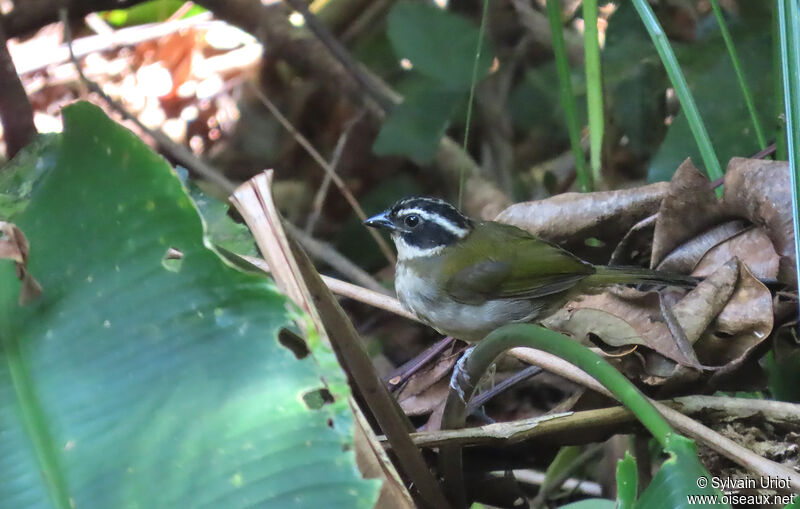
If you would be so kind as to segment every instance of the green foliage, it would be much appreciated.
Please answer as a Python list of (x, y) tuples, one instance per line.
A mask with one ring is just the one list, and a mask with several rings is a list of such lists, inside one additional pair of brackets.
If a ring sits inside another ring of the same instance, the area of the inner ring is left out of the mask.
[(764, 359), (764, 364), (768, 377), (769, 389), (773, 398), (783, 401), (800, 402), (800, 350), (791, 332), (783, 329), (779, 335), (775, 338), (773, 348)]
[[(397, 57), (409, 59), (416, 71), (448, 88), (466, 91), (470, 86), (474, 61), (479, 38), (479, 30), (466, 19), (426, 3), (416, 2), (399, 2), (391, 10), (387, 19), (387, 33)], [(479, 76), (484, 76), (489, 70), (493, 56), (486, 42), (482, 48), (478, 68)]]
[[(664, 96), (669, 84), (658, 56), (631, 3), (621, 4), (609, 21), (603, 65), (609, 120), (617, 136), (626, 138), (626, 148), (644, 160), (655, 153), (649, 164), (648, 179), (652, 181), (668, 180), (685, 157), (691, 157), (697, 164), (702, 161), (686, 116), (680, 111), (666, 127), (664, 123)], [(697, 39), (690, 44), (670, 41), (707, 129), (718, 159), (723, 163), (735, 156), (749, 156), (760, 149), (745, 102), (737, 82), (737, 76), (713, 14), (698, 23)], [(776, 121), (773, 115), (773, 76), (770, 59), (764, 57), (771, 54), (769, 32), (770, 12), (769, 3), (748, 3), (740, 17), (728, 21), (731, 35), (736, 46), (743, 74), (752, 91), (760, 121), (765, 126), (774, 126)]]
[(228, 214), (229, 210), (228, 205), (206, 194), (194, 181), (188, 180), (188, 175), (182, 168), (178, 174), (188, 191), (204, 222), (204, 232), (211, 244), (240, 255), (258, 256), (258, 252), (251, 233), (245, 224), (235, 222)]
[[(721, 162), (736, 156), (749, 156), (761, 149), (755, 135), (746, 105), (736, 84), (736, 74), (720, 35), (716, 32), (705, 40), (682, 48), (678, 52), (687, 80), (709, 131), (710, 137)], [(763, 56), (770, 53), (770, 39), (768, 30), (754, 23), (746, 27), (736, 26), (733, 32), (743, 69), (753, 92), (756, 109), (760, 114), (760, 120), (765, 126), (776, 123), (770, 117), (773, 107), (771, 61)], [(700, 154), (694, 141), (685, 115), (679, 114), (669, 127), (666, 138), (651, 162), (648, 177), (649, 181), (668, 180), (682, 161), (687, 156), (698, 162)]]
[[(404, 155), (420, 164), (431, 162), (440, 140), (451, 121), (456, 108), (467, 96), (472, 80), (480, 30), (463, 17), (424, 3), (412, 2), (400, 2), (394, 5), (387, 18), (387, 35), (397, 59), (408, 59), (414, 67), (399, 88), (404, 97), (403, 103), (394, 109), (385, 121), (373, 146), (373, 151), (379, 155)], [(488, 72), (494, 57), (485, 38), (477, 65), (477, 80), (482, 79)]]
[(41, 178), (55, 166), (55, 155), (61, 137), (54, 135), (39, 135), (0, 171), (0, 220), (11, 217), (25, 209), (32, 193)]
[(403, 103), (397, 106), (383, 125), (373, 146), (374, 153), (378, 155), (406, 155), (418, 164), (425, 164), (432, 159), (439, 145), (439, 141), (446, 131), (458, 102), (464, 99), (463, 91), (456, 91), (440, 88), (428, 80), (419, 79), (421, 86), (412, 88), (405, 94)]
[[(654, 478), (637, 502), (635, 507), (641, 509), (670, 509), (688, 506), (687, 495), (722, 495), (719, 491), (712, 487), (710, 482), (703, 487), (699, 486), (698, 479), (702, 477), (710, 480), (710, 474), (699, 462), (694, 442), (680, 435), (672, 434), (668, 438), (664, 451), (671, 456), (663, 464)], [(720, 503), (714, 507), (730, 507)]]
[[(266, 278), (241, 273), (227, 265), (203, 243), (203, 225), (191, 200), (165, 161), (95, 107), (81, 102), (64, 110), (65, 131), (55, 142), (33, 147), (13, 171), (32, 172), (35, 165), (52, 166), (32, 191), (28, 205), (11, 218), (25, 233), (32, 247), (29, 268), (44, 288), (43, 297), (25, 308), (17, 305), (18, 284), (11, 262), (0, 263), (0, 478), (0, 501), (7, 508), (99, 507), (122, 508), (224, 507), (373, 507), (378, 485), (359, 477), (351, 451), (352, 433), (343, 374), (312, 332), (307, 339), (313, 354), (299, 359), (278, 341), (278, 330), (291, 325), (291, 315), (306, 322)], [(311, 411), (302, 396), (325, 387), (335, 400)], [(161, 261), (170, 246), (184, 255), (177, 271), (166, 270)]]
[[(119, 9), (108, 11), (104, 14), (104, 18), (111, 24), (115, 26), (128, 26), (149, 23), (154, 23), (166, 20), (174, 13), (185, 4), (185, 0), (153, 0), (141, 3), (126, 9)], [(206, 10), (198, 6), (193, 6), (183, 17), (191, 17)]]
[(616, 474), (618, 509), (631, 509), (633, 506), (638, 494), (638, 475), (636, 462), (634, 457), (626, 450), (624, 459), (618, 461)]

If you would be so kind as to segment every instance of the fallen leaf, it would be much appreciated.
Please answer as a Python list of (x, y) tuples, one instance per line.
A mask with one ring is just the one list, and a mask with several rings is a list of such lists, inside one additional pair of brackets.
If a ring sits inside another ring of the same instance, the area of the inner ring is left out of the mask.
[[(599, 294), (581, 296), (566, 305), (542, 322), (547, 327), (570, 335), (584, 342), (591, 335), (598, 337), (606, 344), (615, 347), (638, 345), (645, 346), (677, 364), (699, 367), (696, 361), (681, 351), (666, 322), (661, 311), (658, 292), (642, 292), (629, 288), (611, 288)], [(719, 269), (682, 298), (671, 310), (690, 344), (696, 342), (707, 327), (722, 310), (733, 292), (738, 272), (735, 259)], [(668, 364), (656, 372), (662, 377), (674, 371), (674, 364)]]
[(695, 345), (695, 350), (699, 359), (705, 364), (714, 365), (725, 365), (726, 371), (738, 366), (751, 351), (768, 337), (773, 327), (772, 297), (768, 289), (742, 264), (739, 271), (739, 278), (731, 298), (712, 324)]
[(654, 232), (650, 267), (657, 267), (666, 256), (683, 243), (720, 222), (725, 218), (724, 213), (709, 182), (692, 163), (690, 159), (686, 159), (677, 170), (669, 185), (669, 191), (661, 203)]
[(17, 277), (22, 283), (20, 290), (18, 302), (21, 306), (30, 303), (42, 294), (42, 290), (41, 286), (30, 273), (27, 267), (29, 252), (29, 244), (23, 233), (17, 226), (12, 223), (0, 221), (0, 259), (8, 259), (14, 262), (15, 270)]
[(731, 214), (746, 218), (754, 224), (762, 227), (774, 246), (775, 250), (780, 257), (778, 275), (779, 280), (796, 285), (794, 238), (792, 219), (791, 185), (788, 164), (784, 162), (738, 158), (733, 158), (729, 163), (726, 171), (723, 201), (726, 210)]
[[(737, 219), (719, 224), (690, 239), (674, 249), (660, 262), (656, 268), (661, 271), (687, 274), (691, 274), (706, 254), (720, 244), (750, 228), (749, 222)], [(731, 255), (726, 258), (722, 259), (720, 264), (714, 265), (713, 269), (703, 273), (703, 277), (709, 274), (718, 266), (734, 257)]]
[(778, 274), (780, 257), (776, 252), (771, 241), (762, 228), (750, 228), (717, 245), (707, 252), (691, 274), (700, 277), (705, 277), (714, 271), (720, 265), (735, 257), (740, 260), (757, 279), (775, 279)]
[(398, 402), (403, 410), (408, 415), (424, 415), (432, 412), (446, 400), (450, 391), (449, 382), (449, 377), (440, 378), (440, 379), (419, 393), (410, 395), (405, 398), (402, 394), (398, 396)]
[(570, 244), (575, 243), (583, 244), (584, 239), (592, 237), (614, 246), (618, 241), (634, 224), (656, 212), (662, 199), (667, 194), (668, 184), (663, 182), (631, 189), (586, 193), (564, 193), (542, 200), (518, 203), (507, 208), (496, 217), (496, 221), (514, 225), (531, 233), (553, 242)]

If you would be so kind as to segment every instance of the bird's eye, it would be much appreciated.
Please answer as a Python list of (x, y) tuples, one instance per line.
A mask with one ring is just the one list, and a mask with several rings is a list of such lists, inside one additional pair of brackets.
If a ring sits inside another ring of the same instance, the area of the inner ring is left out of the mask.
[(420, 220), (419, 216), (415, 215), (410, 215), (406, 217), (404, 221), (406, 225), (407, 226), (411, 228), (415, 227), (419, 224)]

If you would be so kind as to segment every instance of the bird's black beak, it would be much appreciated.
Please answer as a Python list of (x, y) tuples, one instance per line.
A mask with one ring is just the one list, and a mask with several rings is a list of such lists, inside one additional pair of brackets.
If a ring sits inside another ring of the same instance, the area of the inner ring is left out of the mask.
[(385, 211), (378, 214), (367, 219), (364, 223), (367, 226), (376, 228), (381, 229), (385, 229), (391, 231), (397, 229), (393, 223), (389, 218), (389, 211)]

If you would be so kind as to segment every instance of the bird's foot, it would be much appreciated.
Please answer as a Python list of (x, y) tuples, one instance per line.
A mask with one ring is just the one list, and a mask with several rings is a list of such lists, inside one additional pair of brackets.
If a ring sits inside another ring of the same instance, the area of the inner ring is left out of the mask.
[(471, 396), (475, 389), (475, 385), (464, 365), (475, 346), (472, 346), (467, 348), (462, 356), (458, 361), (454, 367), (450, 382), (450, 388), (456, 392), (462, 401), (466, 404), (467, 394)]

